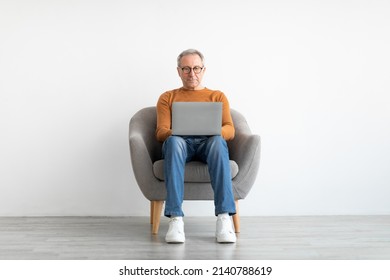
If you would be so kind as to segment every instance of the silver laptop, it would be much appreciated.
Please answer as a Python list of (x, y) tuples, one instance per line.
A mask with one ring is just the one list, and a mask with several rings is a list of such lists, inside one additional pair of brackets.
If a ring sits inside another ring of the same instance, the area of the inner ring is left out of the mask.
[(222, 102), (174, 102), (172, 105), (172, 135), (201, 135), (208, 136), (221, 134), (222, 120)]

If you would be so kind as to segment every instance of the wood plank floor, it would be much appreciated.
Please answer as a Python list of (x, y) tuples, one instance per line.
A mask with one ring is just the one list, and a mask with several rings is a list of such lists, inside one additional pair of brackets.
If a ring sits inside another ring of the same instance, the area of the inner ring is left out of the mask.
[(65, 260), (69, 259), (116, 260), (136, 259), (140, 260), (153, 259), (199, 259), (203, 260), (219, 259), (316, 260), (390, 260), (390, 216), (307, 216), (303, 217), (241, 217), (241, 230), (236, 244), (217, 244), (214, 237), (215, 225), (215, 217), (185, 217), (186, 244), (166, 244), (164, 239), (168, 226), (168, 219), (162, 218), (159, 235), (153, 236), (150, 232), (151, 228), (148, 217), (0, 217), (0, 259), (5, 260), (34, 259), (45, 260), (56, 259)]

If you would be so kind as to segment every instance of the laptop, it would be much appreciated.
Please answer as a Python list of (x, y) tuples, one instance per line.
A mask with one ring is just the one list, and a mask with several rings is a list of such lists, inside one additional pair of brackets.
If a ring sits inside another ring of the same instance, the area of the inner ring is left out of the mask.
[(174, 102), (172, 105), (172, 134), (181, 136), (192, 135), (196, 136), (199, 135), (206, 136), (219, 135), (221, 134), (222, 120), (222, 102)]

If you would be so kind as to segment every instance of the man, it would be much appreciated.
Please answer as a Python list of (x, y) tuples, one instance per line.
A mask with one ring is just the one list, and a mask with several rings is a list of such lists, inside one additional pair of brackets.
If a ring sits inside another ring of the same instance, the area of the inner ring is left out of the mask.
[[(157, 104), (157, 121), (156, 136), (158, 141), (163, 142), (164, 171), (167, 193), (164, 215), (170, 218), (169, 227), (166, 237), (166, 243), (183, 243), (185, 239), (182, 205), (184, 190), (184, 175), (185, 163), (195, 158), (207, 163), (214, 195), (215, 214), (217, 218), (216, 234), (217, 241), (221, 243), (235, 243), (236, 239), (230, 216), (236, 213), (235, 204), (233, 194), (228, 149), (226, 141), (233, 139), (235, 131), (230, 113), (228, 100), (221, 91), (214, 91), (202, 86), (202, 79), (206, 69), (204, 65), (204, 57), (199, 51), (192, 49), (181, 52), (177, 59), (177, 71), (182, 81), (183, 87), (163, 93), (160, 97)], [(182, 137), (172, 135), (171, 124), (171, 110), (173, 102), (184, 102), (182, 101), (207, 102), (223, 102), (223, 111), (221, 131), (221, 136), (186, 136)]]

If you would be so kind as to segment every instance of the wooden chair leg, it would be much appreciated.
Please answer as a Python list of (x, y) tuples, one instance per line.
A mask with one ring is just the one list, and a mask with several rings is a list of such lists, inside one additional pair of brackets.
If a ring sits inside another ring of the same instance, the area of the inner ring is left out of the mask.
[(160, 222), (161, 215), (164, 201), (152, 201), (151, 211), (152, 211), (151, 215), (152, 223), (152, 234), (154, 235), (158, 234), (158, 233)]
[(233, 215), (233, 222), (236, 234), (237, 233), (241, 232), (240, 231), (240, 224), (239, 209), (238, 200), (235, 201), (236, 209), (236, 213), (237, 214)]

